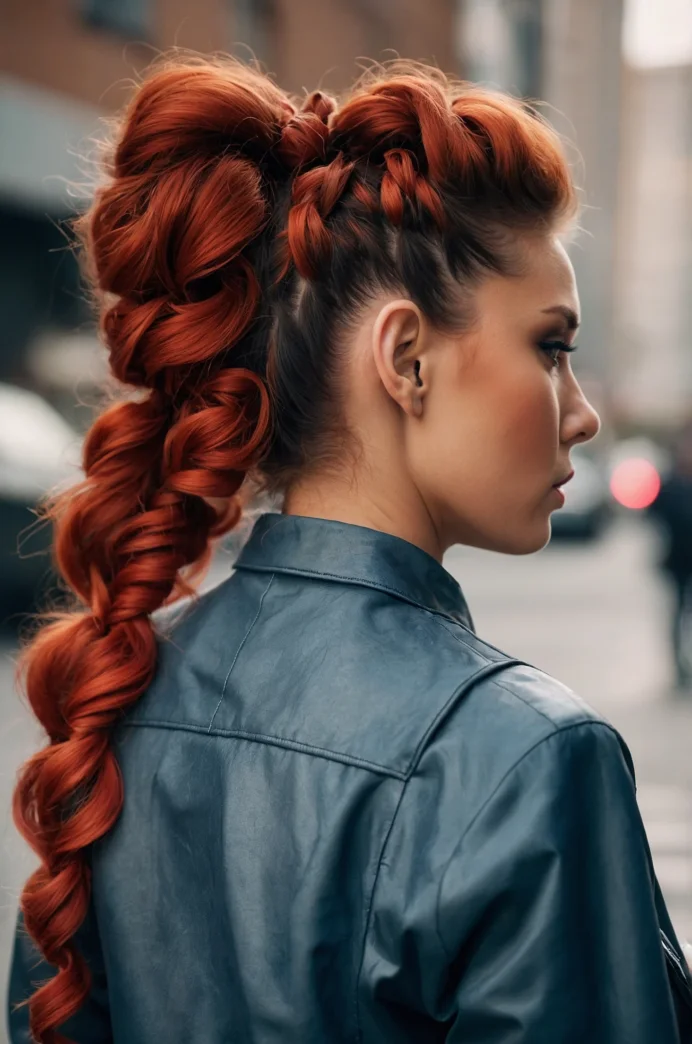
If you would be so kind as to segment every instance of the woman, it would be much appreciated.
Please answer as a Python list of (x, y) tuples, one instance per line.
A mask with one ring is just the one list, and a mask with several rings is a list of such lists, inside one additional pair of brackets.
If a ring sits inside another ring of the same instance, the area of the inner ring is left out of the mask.
[[(447, 81), (440, 72), (398, 63), (368, 74), (341, 105), (316, 92), (299, 108), (266, 78), (237, 64), (200, 62), (160, 67), (139, 89), (124, 117), (106, 183), (82, 223), (113, 373), (131, 392), (94, 422), (84, 449), (85, 482), (54, 507), (57, 560), (83, 607), (45, 626), (26, 651), (27, 691), (50, 744), (26, 765), (16, 793), (16, 821), (42, 860), (22, 895), (11, 995), (13, 1039), (53, 1040), (148, 1042), (446, 1042), (672, 1044), (690, 1036), (692, 993), (650, 861), (627, 751), (616, 733), (562, 684), (477, 638), (461, 589), (441, 563), (444, 552), (457, 542), (519, 555), (545, 545), (575, 445), (595, 437), (600, 423), (569, 368), (580, 311), (572, 268), (559, 238), (575, 215), (575, 194), (558, 138), (545, 122), (514, 99)], [(255, 489), (280, 501), (257, 518), (231, 577), (174, 613), (156, 611), (190, 590), (190, 568), (204, 561), (210, 539), (238, 525), (245, 491)], [(34, 943), (57, 974), (36, 966)]]

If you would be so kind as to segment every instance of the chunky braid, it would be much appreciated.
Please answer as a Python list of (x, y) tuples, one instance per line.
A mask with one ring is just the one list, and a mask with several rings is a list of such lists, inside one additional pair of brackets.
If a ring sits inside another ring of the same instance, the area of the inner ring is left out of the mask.
[[(380, 213), (393, 229), (435, 229), (445, 250), (454, 231), (448, 211), (452, 194), (474, 200), (474, 204), (489, 202), (496, 211), (495, 220), (517, 226), (536, 223), (536, 214), (542, 210), (556, 218), (561, 208), (567, 216), (573, 208), (573, 195), (563, 159), (556, 156), (556, 138), (522, 102), (466, 85), (457, 85), (453, 92), (446, 83), (410, 74), (367, 83), (336, 112), (332, 102), (319, 93), (310, 97), (307, 112), (295, 115), (284, 128), (284, 151), (298, 167), (309, 164), (311, 168), (295, 177), (285, 235), (287, 253), (303, 280), (323, 281), (337, 242), (353, 244), (367, 235), (367, 222), (351, 220), (344, 231), (326, 223), (338, 204), (347, 202), (350, 191), (356, 215)], [(483, 263), (489, 260), (487, 252), (470, 244)], [(287, 274), (285, 256), (280, 278)], [(471, 231), (475, 219), (471, 212), (468, 222)]]
[(443, 205), (438, 193), (426, 178), (416, 170), (416, 158), (414, 153), (405, 149), (391, 149), (384, 153), (385, 172), (382, 179), (380, 195), (382, 209), (388, 220), (395, 226), (401, 225), (404, 217), (406, 201), (414, 208), (419, 207), (428, 213), (438, 227), (444, 227), (445, 217)]
[(316, 279), (321, 267), (329, 263), (333, 243), (333, 239), (324, 222), (341, 198), (348, 184), (354, 164), (345, 160), (340, 152), (330, 164), (316, 168), (298, 176), (294, 182), (291, 209), (289, 213), (287, 235), (289, 250), (298, 271), (304, 279)]
[(89, 971), (73, 940), (91, 901), (87, 848), (113, 826), (124, 800), (118, 767), (108, 740), (111, 729), (151, 682), (156, 665), (156, 639), (150, 616), (158, 607), (188, 592), (209, 558), (210, 538), (231, 528), (241, 516), (237, 494), (246, 474), (261, 459), (270, 429), (268, 395), (260, 375), (232, 364), (233, 350), (251, 326), (261, 296), (257, 275), (244, 251), (263, 233), (268, 219), (267, 190), (256, 158), (275, 145), (287, 116), (282, 94), (239, 69), (223, 70), (202, 65), (163, 71), (142, 87), (125, 116), (108, 183), (98, 194), (92, 209), (79, 223), (102, 304), (102, 329), (114, 377), (144, 391), (137, 399), (113, 403), (92, 425), (83, 450), (84, 481), (47, 508), (55, 522), (55, 557), (60, 570), (82, 606), (75, 612), (58, 614), (36, 636), (21, 658), (29, 702), (48, 733), (49, 745), (26, 763), (14, 796), (15, 822), (42, 862), (21, 893), (26, 929), (58, 973), (31, 997), (31, 1030), (37, 1041), (62, 1041), (57, 1028), (80, 1007), (89, 989)]
[(332, 133), (336, 147), (347, 141), (349, 154), (355, 157), (368, 157), (371, 162), (382, 162), (384, 154), (391, 148), (406, 147), (415, 153), (421, 165), (421, 171), (436, 182), (443, 182), (449, 173), (450, 158), (462, 151), (457, 124), (444, 89), (432, 81), (410, 76), (390, 77), (385, 82), (367, 86), (346, 104), (332, 121)]

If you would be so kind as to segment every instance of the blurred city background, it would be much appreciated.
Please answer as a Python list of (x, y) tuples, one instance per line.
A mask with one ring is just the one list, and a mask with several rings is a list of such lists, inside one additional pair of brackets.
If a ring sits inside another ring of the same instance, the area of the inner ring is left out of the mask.
[[(51, 586), (47, 531), (31, 525), (40, 494), (76, 472), (82, 433), (90, 421), (105, 364), (64, 224), (84, 203), (83, 185), (101, 118), (121, 106), (135, 78), (160, 51), (171, 46), (257, 58), (285, 89), (299, 93), (319, 87), (336, 92), (350, 83), (365, 60), (404, 57), (431, 61), (444, 70), (547, 103), (543, 113), (576, 145), (570, 151), (585, 200), (581, 232), (570, 248), (579, 282), (584, 322), (575, 369), (604, 419), (600, 439), (575, 459), (577, 471), (548, 549), (521, 560), (456, 547), (444, 561), (463, 586), (481, 636), (560, 677), (613, 721), (633, 749), (642, 808), (663, 890), (679, 933), (692, 939), (692, 659), (692, 607), (685, 613), (686, 580), (692, 570), (692, 458), (689, 433), (675, 452), (692, 414), (692, 3), (688, 0), (319, 0), (29, 0), (3, 0), (0, 23), (0, 617), (6, 622), (0, 641), (0, 980), (4, 983), (18, 890), (32, 862), (11, 825), (10, 796), (18, 765), (40, 738), (12, 684), (18, 620)], [(214, 583), (231, 568), (233, 545), (220, 548), (206, 583)], [(676, 658), (670, 634), (677, 604)]]

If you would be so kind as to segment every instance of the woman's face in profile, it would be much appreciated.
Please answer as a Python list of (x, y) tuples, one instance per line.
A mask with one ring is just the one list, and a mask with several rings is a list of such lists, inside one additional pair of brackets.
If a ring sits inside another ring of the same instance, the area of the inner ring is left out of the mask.
[(559, 349), (576, 344), (579, 303), (572, 264), (559, 240), (552, 235), (526, 239), (522, 251), (524, 263), (520, 277), (487, 276), (475, 293), (476, 321), (468, 333), (439, 342), (429, 354), (423, 413), (408, 442), (408, 464), (446, 546), (462, 543), (511, 554), (527, 554), (542, 548), (550, 538), (550, 515), (563, 501), (553, 487), (571, 472), (570, 451), (575, 444), (593, 439), (600, 426), (598, 415), (586, 400), (572, 370), (569, 354)]

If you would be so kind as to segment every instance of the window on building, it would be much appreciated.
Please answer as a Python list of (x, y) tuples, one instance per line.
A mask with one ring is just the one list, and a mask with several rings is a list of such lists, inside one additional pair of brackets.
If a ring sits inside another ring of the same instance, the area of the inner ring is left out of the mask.
[(152, 0), (81, 0), (81, 9), (84, 19), (92, 26), (112, 31), (129, 38), (149, 38), (152, 25)]

